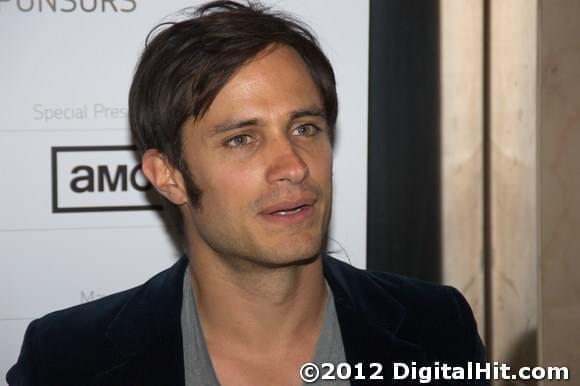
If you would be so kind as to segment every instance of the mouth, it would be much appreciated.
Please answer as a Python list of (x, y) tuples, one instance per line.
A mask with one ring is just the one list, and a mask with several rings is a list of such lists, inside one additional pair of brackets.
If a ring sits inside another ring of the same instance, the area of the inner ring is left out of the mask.
[(312, 215), (314, 206), (316, 203), (316, 199), (300, 199), (298, 200), (286, 201), (275, 204), (266, 208), (260, 212), (260, 215), (267, 220), (273, 222), (289, 224), (290, 223), (297, 223), (305, 220)]
[(295, 208), (288, 209), (284, 209), (276, 211), (269, 213), (271, 215), (276, 215), (285, 216), (295, 214), (300, 212), (304, 209), (308, 207), (310, 205), (302, 205)]

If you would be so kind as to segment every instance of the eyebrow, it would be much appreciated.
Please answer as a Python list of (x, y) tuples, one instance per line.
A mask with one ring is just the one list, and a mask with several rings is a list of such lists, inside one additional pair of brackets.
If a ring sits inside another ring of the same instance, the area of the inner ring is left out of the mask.
[(289, 114), (290, 120), (294, 120), (299, 118), (312, 116), (319, 117), (326, 119), (326, 114), (325, 114), (323, 109), (319, 108), (315, 107), (317, 108), (312, 108), (301, 110), (294, 111)]
[[(218, 125), (214, 126), (211, 131), (211, 136), (215, 135), (238, 129), (250, 126), (257, 126), (263, 123), (263, 121), (257, 118), (252, 118), (236, 121), (227, 121)], [(292, 121), (300, 118), (307, 117), (320, 117), (326, 120), (326, 115), (323, 109), (316, 107), (293, 111), (288, 115), (291, 122)]]
[(230, 131), (249, 126), (255, 126), (260, 124), (260, 120), (256, 118), (244, 120), (236, 121), (227, 121), (223, 123), (213, 127), (211, 131), (212, 135), (216, 135), (222, 133)]

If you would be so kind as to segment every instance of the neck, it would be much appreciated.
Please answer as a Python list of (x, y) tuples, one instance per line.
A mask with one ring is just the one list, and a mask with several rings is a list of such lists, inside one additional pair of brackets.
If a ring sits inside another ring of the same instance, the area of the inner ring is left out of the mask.
[(228, 264), (226, 258), (190, 254), (190, 262), (196, 303), (206, 339), (210, 345), (218, 340), (234, 346), (258, 349), (264, 351), (279, 351), (305, 339), (312, 341), (317, 339), (323, 319), (326, 299), (326, 287), (323, 279), (322, 264), (320, 256), (307, 263), (274, 268), (270, 267), (256, 266), (240, 270)]

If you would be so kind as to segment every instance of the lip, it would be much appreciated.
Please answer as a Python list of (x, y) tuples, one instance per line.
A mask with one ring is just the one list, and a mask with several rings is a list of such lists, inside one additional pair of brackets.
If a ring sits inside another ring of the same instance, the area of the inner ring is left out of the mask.
[(300, 198), (298, 199), (290, 200), (286, 200), (267, 207), (262, 210), (259, 214), (266, 215), (270, 215), (280, 211), (285, 211), (283, 210), (289, 211), (297, 208), (303, 206), (313, 206), (317, 200), (313, 198)]
[[(303, 222), (313, 214), (313, 208), (316, 203), (316, 199), (312, 198), (299, 198), (301, 199), (283, 201), (267, 207), (262, 210), (259, 214), (261, 217), (270, 222), (284, 224), (290, 224)], [(299, 211), (295, 209), (300, 208)]]

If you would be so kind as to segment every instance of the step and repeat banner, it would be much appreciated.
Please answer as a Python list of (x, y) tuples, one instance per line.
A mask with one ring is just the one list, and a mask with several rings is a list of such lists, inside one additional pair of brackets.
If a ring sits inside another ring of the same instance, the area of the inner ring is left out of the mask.
[[(156, 25), (180, 9), (202, 3), (198, 1), (92, 0), (0, 0), (0, 384), (5, 384), (4, 375), (17, 358), (25, 329), (31, 320), (54, 310), (90, 301), (111, 293), (140, 284), (157, 272), (171, 265), (180, 254), (165, 229), (151, 188), (141, 173), (127, 125), (127, 95), (134, 68), (148, 32)], [(356, 266), (365, 267), (367, 148), (368, 2), (288, 0), (266, 2), (296, 15), (313, 27), (334, 66), (337, 76), (340, 108), (334, 167), (334, 210), (331, 225), (330, 249)]]

